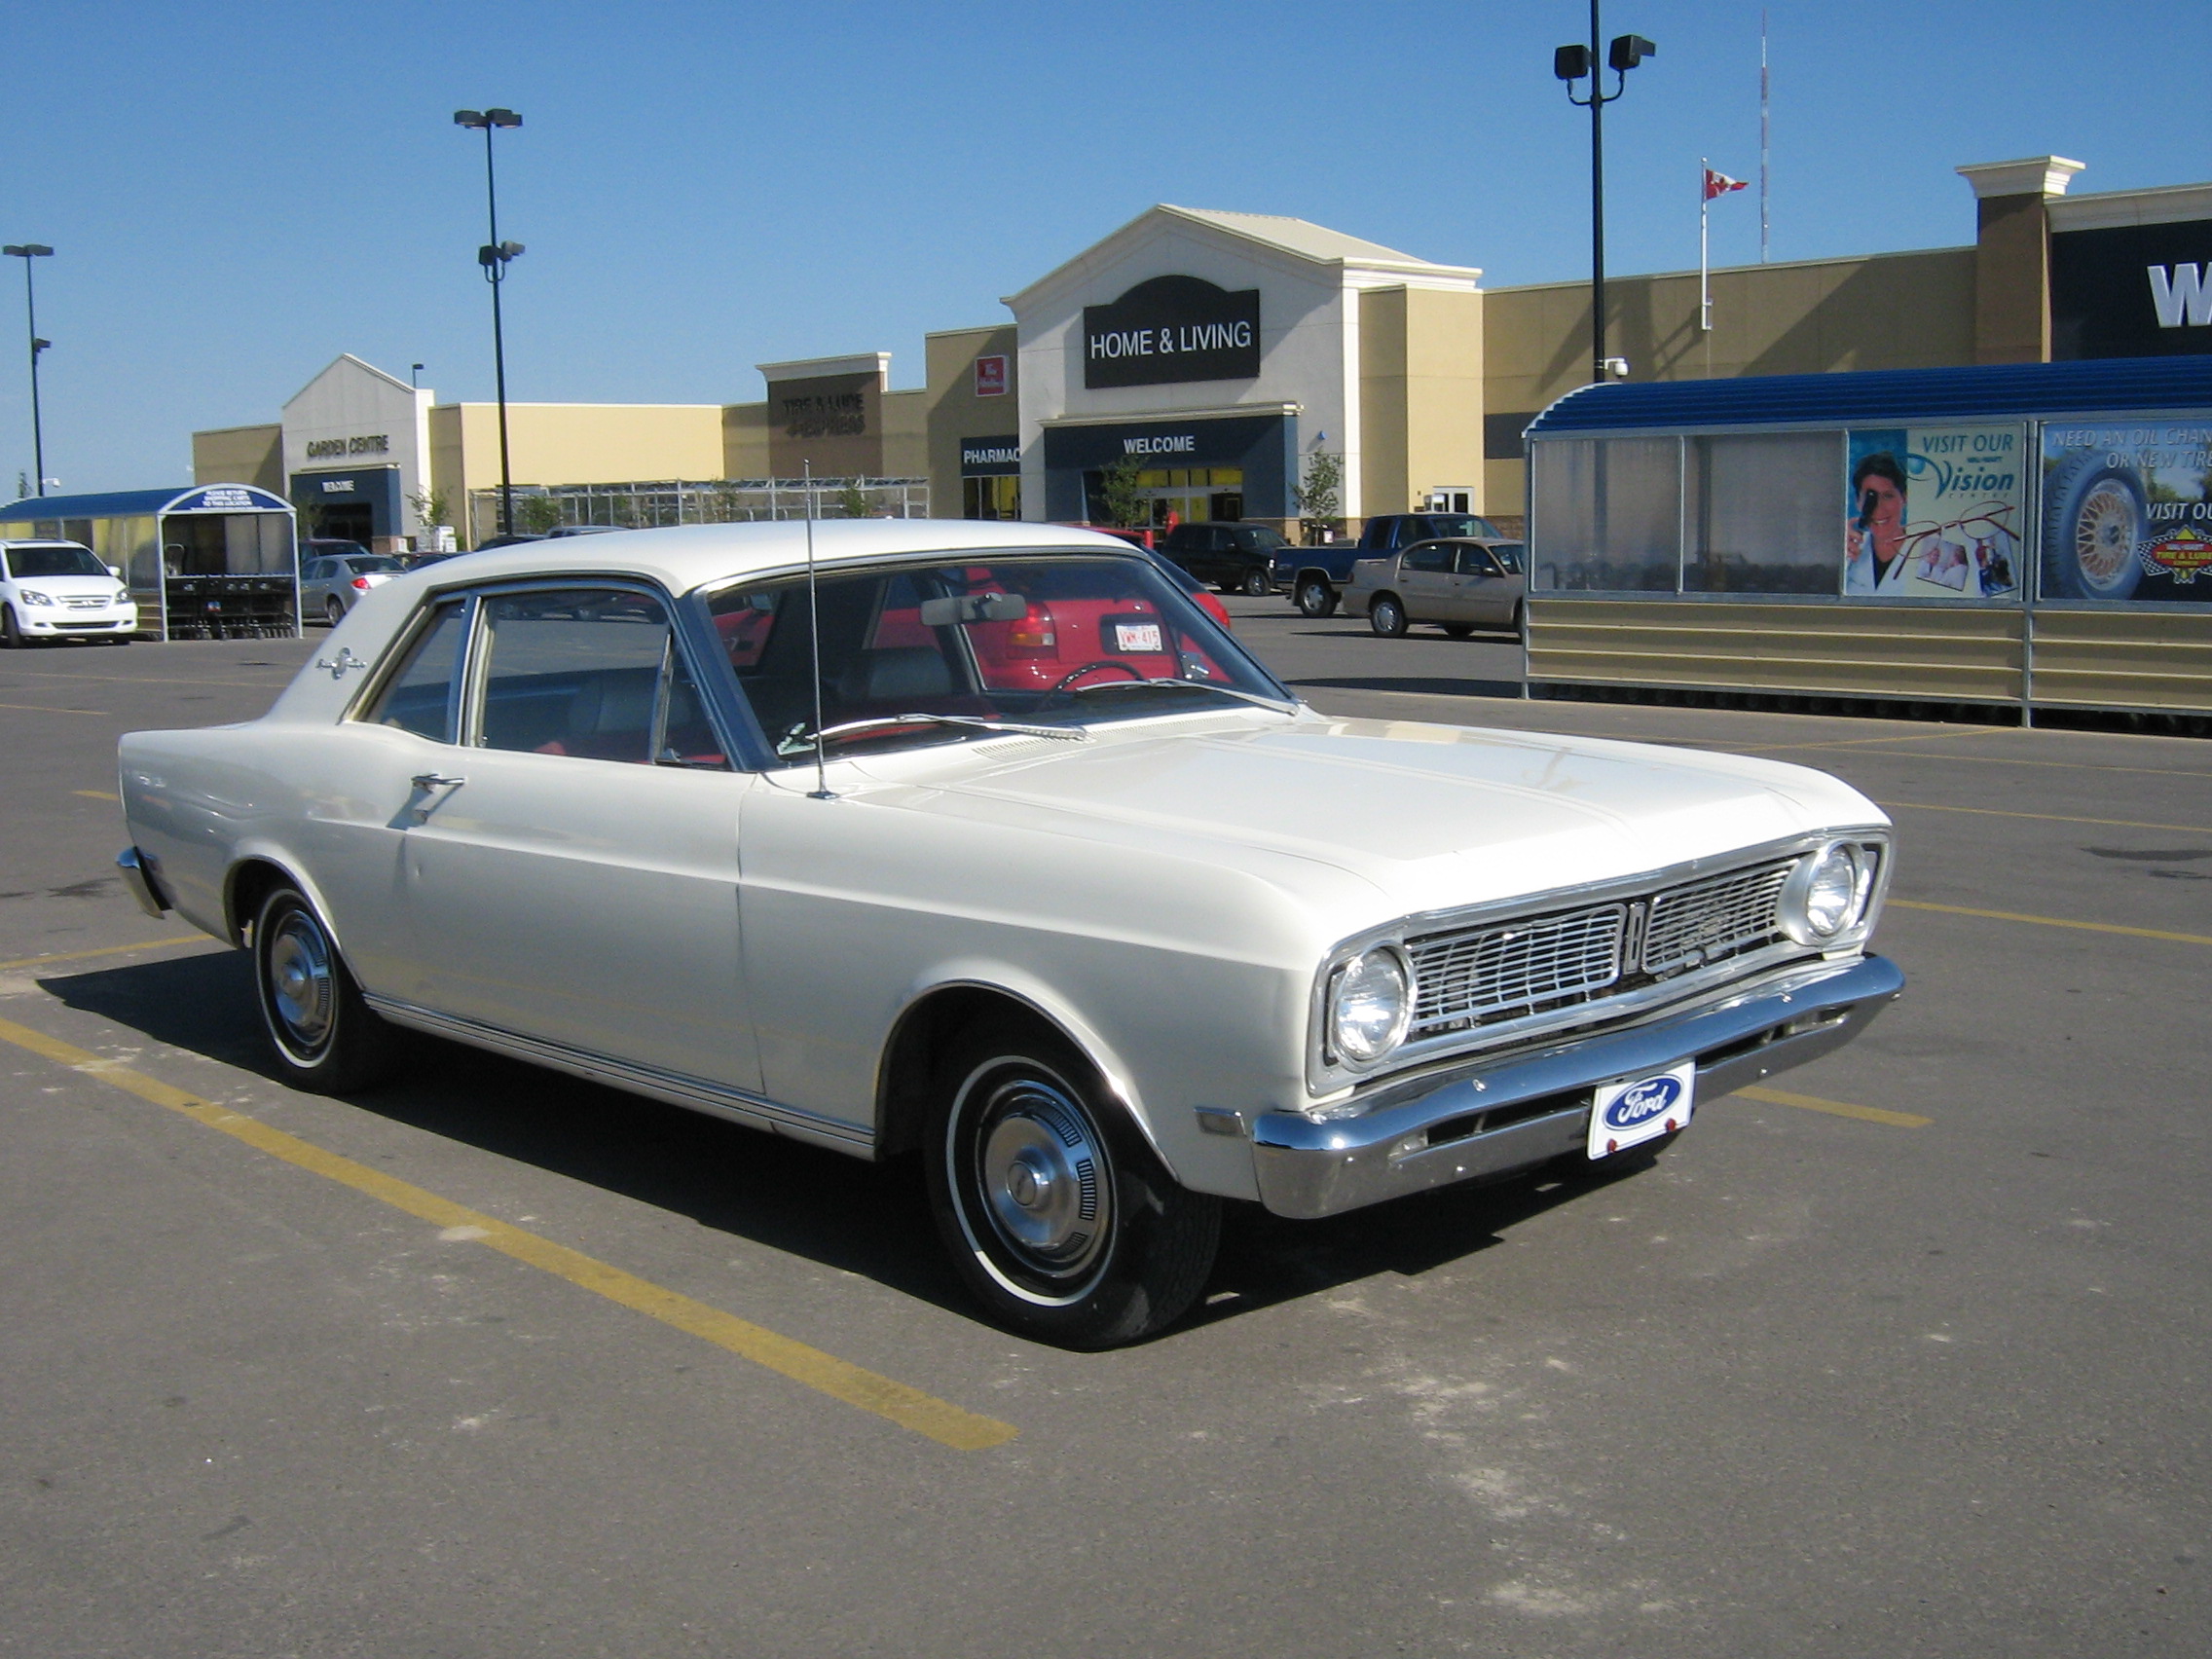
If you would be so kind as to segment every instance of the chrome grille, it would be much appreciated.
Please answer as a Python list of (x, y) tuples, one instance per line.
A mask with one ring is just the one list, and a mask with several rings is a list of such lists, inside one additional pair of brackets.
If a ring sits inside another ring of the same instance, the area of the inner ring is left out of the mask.
[(105, 596), (96, 595), (64, 595), (61, 602), (64, 607), (72, 608), (100, 608), (115, 603)]
[(1627, 905), (1616, 903), (1578, 911), (1410, 940), (1407, 945), (1416, 979), (1416, 1007), (1409, 1036), (1418, 1038), (1540, 1010), (1586, 997), (1615, 982), (1621, 975), (1621, 945), (1627, 915)]
[(1702, 879), (1665, 890), (1651, 899), (1641, 961), (1642, 973), (1664, 977), (1771, 943), (1782, 938), (1777, 921), (1778, 897), (1795, 860)]

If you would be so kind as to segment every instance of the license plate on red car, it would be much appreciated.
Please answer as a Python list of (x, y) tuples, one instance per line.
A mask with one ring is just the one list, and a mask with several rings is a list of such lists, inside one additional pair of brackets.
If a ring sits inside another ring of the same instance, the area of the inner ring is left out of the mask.
[(1111, 648), (1117, 654), (1158, 654), (1163, 651), (1161, 626), (1157, 622), (1127, 622), (1116, 621), (1110, 625)]

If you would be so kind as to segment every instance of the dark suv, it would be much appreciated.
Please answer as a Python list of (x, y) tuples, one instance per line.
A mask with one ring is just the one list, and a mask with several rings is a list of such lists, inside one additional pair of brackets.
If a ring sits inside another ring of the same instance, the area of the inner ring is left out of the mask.
[(1261, 598), (1275, 591), (1275, 565), (1290, 546), (1281, 535), (1268, 526), (1235, 522), (1192, 522), (1178, 525), (1167, 533), (1157, 548), (1161, 555), (1199, 580), (1217, 585), (1224, 591)]

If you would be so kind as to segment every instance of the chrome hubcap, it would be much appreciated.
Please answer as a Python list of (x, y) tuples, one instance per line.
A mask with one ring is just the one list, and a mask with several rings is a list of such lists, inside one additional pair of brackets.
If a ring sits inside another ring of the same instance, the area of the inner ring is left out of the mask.
[(268, 947), (267, 970), (271, 1004), (291, 1044), (311, 1053), (328, 1039), (335, 1015), (336, 988), (334, 965), (328, 942), (312, 918), (296, 911), (283, 918)]
[(1108, 1237), (1112, 1214), (1107, 1162), (1088, 1115), (1051, 1085), (1031, 1077), (1007, 1084), (992, 1096), (981, 1117), (976, 1174), (987, 1220), (1003, 1245), (1027, 1269), (1057, 1280), (1079, 1275), (1093, 1264)]

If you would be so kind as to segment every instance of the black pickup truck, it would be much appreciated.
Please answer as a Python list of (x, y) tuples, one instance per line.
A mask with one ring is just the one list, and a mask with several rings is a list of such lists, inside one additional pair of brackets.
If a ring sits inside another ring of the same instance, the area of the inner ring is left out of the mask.
[(1416, 542), (1446, 537), (1500, 538), (1501, 533), (1485, 517), (1468, 513), (1426, 512), (1380, 515), (1368, 519), (1359, 538), (1315, 546), (1285, 548), (1277, 555), (1276, 575), (1287, 583), (1296, 607), (1309, 617), (1326, 616), (1336, 611), (1355, 562), (1388, 555)]

